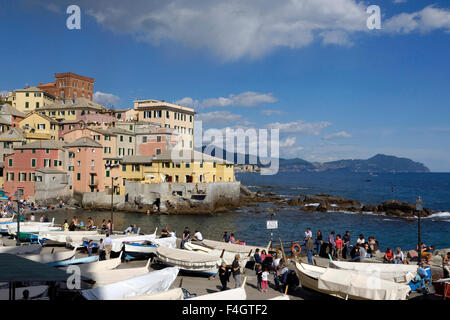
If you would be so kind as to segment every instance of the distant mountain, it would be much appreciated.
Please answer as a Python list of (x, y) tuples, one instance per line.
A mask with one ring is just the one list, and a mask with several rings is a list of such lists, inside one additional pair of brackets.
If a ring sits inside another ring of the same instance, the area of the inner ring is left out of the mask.
[[(319, 172), (337, 170), (346, 172), (373, 173), (390, 173), (394, 172), (398, 173), (417, 172), (431, 172), (424, 164), (405, 158), (401, 158), (389, 155), (378, 154), (366, 160), (362, 159), (355, 159), (341, 160), (321, 163), (315, 162), (309, 162), (303, 159), (298, 158), (290, 159), (279, 158), (279, 171), (286, 172), (296, 172), (300, 171)], [(210, 155), (225, 159), (226, 157), (237, 164), (250, 164), (250, 158), (248, 154), (244, 155), (233, 153), (221, 149), (217, 149)], [(265, 167), (260, 163), (268, 163), (268, 158), (258, 159), (258, 166)], [(245, 161), (238, 161), (243, 158)], [(206, 151), (204, 146), (203, 151)]]

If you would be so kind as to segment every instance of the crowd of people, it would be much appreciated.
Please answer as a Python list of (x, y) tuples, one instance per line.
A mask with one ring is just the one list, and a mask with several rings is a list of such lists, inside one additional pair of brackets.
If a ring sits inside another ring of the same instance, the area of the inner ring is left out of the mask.
[[(61, 208), (65, 207), (65, 204), (61, 199), (58, 204), (54, 205), (46, 206), (42, 206), (32, 201), (25, 199), (20, 199), (18, 202), (21, 211), (25, 214), (35, 211), (41, 211), (52, 210), (57, 208)], [(10, 200), (2, 202), (1, 209), (1, 217), (3, 218), (10, 217), (16, 213), (17, 213), (17, 204)]]

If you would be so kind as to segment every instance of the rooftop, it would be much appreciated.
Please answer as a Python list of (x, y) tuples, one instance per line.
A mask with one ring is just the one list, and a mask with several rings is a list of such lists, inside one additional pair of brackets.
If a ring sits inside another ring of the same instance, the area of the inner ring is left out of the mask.
[(36, 170), (37, 172), (53, 174), (66, 174), (67, 172), (65, 171), (53, 168), (41, 168)]
[(42, 140), (33, 142), (20, 146), (14, 147), (14, 149), (19, 149), (17, 150), (24, 149), (55, 149), (64, 150), (65, 142), (60, 140)]
[(152, 156), (124, 156), (121, 162), (124, 163), (129, 163), (131, 164), (159, 162), (168, 161), (177, 163), (178, 162), (209, 162), (224, 163), (233, 164), (230, 162), (226, 162), (225, 160), (215, 157), (196, 151), (189, 149), (180, 149), (182, 150), (170, 149), (172, 150), (167, 150), (158, 155)]
[(75, 99), (66, 99), (56, 103), (42, 107), (40, 110), (48, 110), (69, 109), (90, 109), (98, 111), (107, 111), (108, 109), (102, 105), (89, 100), (85, 98), (79, 98)]
[(91, 139), (87, 137), (82, 137), (78, 139), (65, 145), (66, 148), (75, 147), (89, 147), (102, 148), (102, 145)]
[(5, 104), (1, 106), (0, 114), (10, 115), (24, 118), (26, 115), (26, 114), (18, 110), (12, 106), (8, 104)]
[(24, 136), (23, 131), (19, 128), (13, 128), (5, 132), (0, 135), (0, 141), (24, 141), (26, 140)]
[(166, 102), (162, 101), (154, 100), (148, 99), (150, 100), (135, 100), (134, 103), (135, 106), (138, 110), (141, 109), (143, 110), (148, 109), (160, 108), (173, 110), (176, 111), (184, 111), (188, 113), (195, 114), (195, 112), (193, 108), (186, 107), (179, 105)]

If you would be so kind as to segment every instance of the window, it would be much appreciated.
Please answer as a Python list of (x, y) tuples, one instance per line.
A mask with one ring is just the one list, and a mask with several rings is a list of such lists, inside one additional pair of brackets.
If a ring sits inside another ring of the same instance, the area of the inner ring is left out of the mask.
[(36, 102), (36, 108), (39, 108), (39, 102)]
[(132, 141), (132, 137), (130, 135), (129, 140), (130, 144)]
[(77, 173), (77, 181), (80, 181), (81, 179), (81, 173)]
[(81, 161), (77, 161), (77, 166), (80, 167), (81, 165)]
[(123, 136), (120, 136), (120, 142), (123, 142)]
[(91, 166), (94, 167), (95, 165), (95, 161), (93, 160), (91, 160)]
[(29, 181), (36, 181), (35, 173), (29, 173)]
[(142, 139), (142, 143), (147, 143), (147, 136), (143, 136)]
[(101, 137), (100, 135), (94, 135), (94, 141), (100, 141)]
[(161, 138), (163, 138), (161, 136), (157, 136), (157, 142), (161, 142)]
[(43, 130), (45, 129), (45, 124), (38, 124), (38, 129)]
[(202, 168), (203, 168), (203, 162), (200, 162), (200, 163), (199, 167)]
[(185, 166), (186, 168), (190, 168), (190, 163), (186, 163)]
[(46, 154), (49, 154), (50, 152), (50, 150), (48, 149), (46, 149)]
[(13, 166), (13, 159), (8, 159), (8, 166), (11, 167)]
[(106, 141), (111, 141), (111, 137), (109, 136), (105, 136), (104, 139)]
[(25, 108), (29, 108), (29, 102), (26, 102), (25, 104)]
[(42, 182), (42, 176), (35, 176), (35, 181), (38, 182)]
[(74, 171), (74, 167), (73, 166), (69, 166), (68, 169), (70, 171)]
[(9, 178), (6, 180), (10, 181), (14, 181), (14, 173), (12, 172), (9, 173)]
[(125, 172), (126, 170), (126, 165), (122, 165), (122, 171)]
[(58, 166), (58, 160), (54, 160), (54, 165), (53, 163), (54, 167), (56, 167)]
[(189, 144), (190, 148), (192, 148), (192, 142), (191, 140)]
[(166, 118), (169, 119), (170, 119), (170, 113), (167, 109), (166, 114)]
[(110, 177), (110, 171), (106, 171), (106, 177)]
[[(133, 129), (133, 125), (130, 125), (129, 128), (130, 131), (134, 130)], [(119, 113), (119, 115), (120, 115), (120, 114)], [(120, 118), (120, 117), (119, 116), (119, 118)]]
[(26, 181), (27, 179), (26, 180), (27, 174), (22, 172), (19, 174), (19, 181)]
[(162, 149), (158, 148), (156, 150), (156, 155), (157, 155), (161, 154), (161, 150)]
[(44, 159), (44, 167), (51, 167), (51, 159)]
[(191, 114), (190, 118), (190, 122), (192, 122), (193, 119)]
[(36, 159), (32, 158), (34, 159), (31, 159), (31, 166), (32, 168), (36, 167)]
[(25, 95), (27, 97), (29, 97), (29, 93), (27, 91)]

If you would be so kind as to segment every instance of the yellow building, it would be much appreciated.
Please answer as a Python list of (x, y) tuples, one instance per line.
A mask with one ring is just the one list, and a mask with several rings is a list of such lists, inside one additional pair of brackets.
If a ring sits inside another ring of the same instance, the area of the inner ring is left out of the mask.
[(121, 161), (121, 177), (123, 181), (128, 180), (141, 181), (147, 183), (178, 182), (181, 183), (200, 183), (223, 182), (235, 182), (234, 171), (234, 164), (228, 163), (224, 160), (191, 150), (185, 150), (181, 151), (180, 156), (175, 159), (172, 155), (172, 151), (170, 150), (153, 157), (147, 156), (125, 156)]
[(78, 98), (76, 99), (67, 99), (48, 105), (41, 109), (41, 113), (53, 119), (58, 120), (72, 121), (81, 120), (87, 122), (90, 120), (94, 122), (108, 122), (115, 119), (112, 113), (106, 107), (84, 98)]
[(39, 109), (43, 108), (49, 105), (54, 103), (55, 97), (44, 91), (36, 87), (31, 87), (22, 89), (10, 92), (8, 99), (16, 109), (22, 112), (27, 113)]
[(193, 149), (194, 121), (194, 117), (195, 113), (194, 109), (162, 101), (152, 100), (136, 100), (134, 103), (134, 108), (138, 114), (138, 120), (141, 121), (151, 122), (159, 125), (163, 128), (173, 128), (180, 134), (180, 149)]
[(27, 141), (32, 141), (45, 139), (46, 140), (58, 140), (58, 131), (59, 127), (58, 122), (50, 118), (35, 111), (36, 112), (29, 113), (24, 119), (19, 122), (19, 127), (23, 130), (23, 134)]

